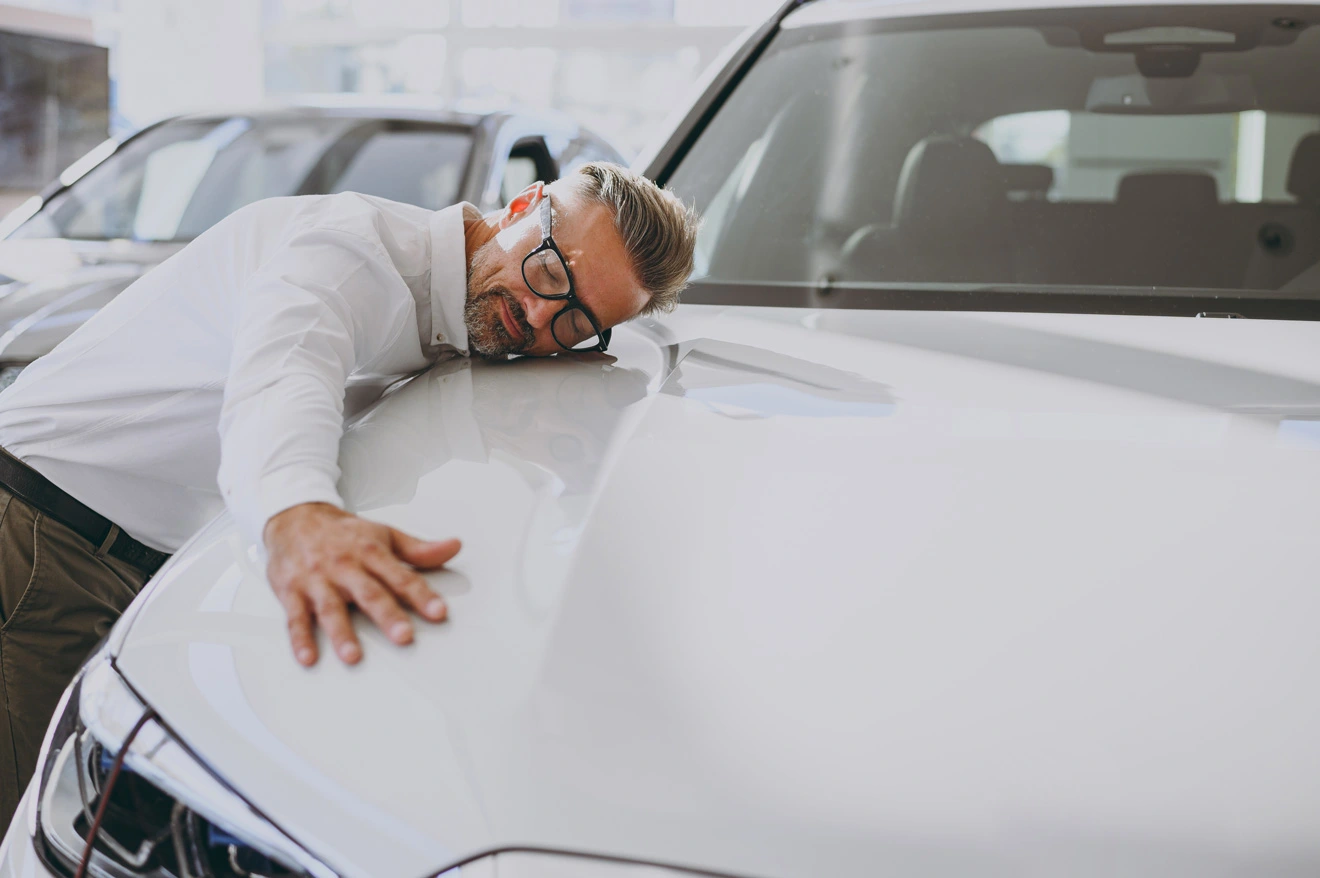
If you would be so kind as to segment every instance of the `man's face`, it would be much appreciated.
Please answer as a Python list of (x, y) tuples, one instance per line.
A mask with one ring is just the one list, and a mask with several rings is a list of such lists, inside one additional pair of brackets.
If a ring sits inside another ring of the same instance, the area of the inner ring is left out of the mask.
[[(565, 301), (544, 299), (534, 294), (525, 282), (521, 268), (524, 257), (540, 245), (542, 238), (538, 215), (546, 190), (538, 183), (515, 198), (500, 218), (500, 233), (476, 250), (469, 265), (465, 321), (472, 350), (487, 357), (514, 354), (546, 356), (563, 350), (551, 335), (551, 321), (565, 306)], [(561, 184), (552, 189), (555, 220), (552, 235), (572, 274), (577, 298), (594, 317), (602, 331), (638, 315), (648, 299), (634, 277), (630, 261), (607, 207), (587, 200), (569, 185)]]

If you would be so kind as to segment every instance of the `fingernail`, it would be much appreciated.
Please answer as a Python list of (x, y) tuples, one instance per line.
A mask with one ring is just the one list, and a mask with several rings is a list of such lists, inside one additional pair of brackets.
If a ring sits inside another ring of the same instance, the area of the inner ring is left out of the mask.
[(411, 639), (412, 634), (412, 630), (410, 625), (404, 622), (400, 622), (391, 627), (390, 632), (391, 639), (398, 643), (405, 643)]
[(338, 654), (343, 661), (351, 663), (360, 659), (361, 655), (360, 647), (352, 643), (344, 644), (338, 647)]
[(296, 657), (299, 662), (305, 665), (309, 665), (313, 663), (315, 654), (314, 651), (308, 648), (305, 648), (298, 651)]
[(445, 602), (439, 598), (435, 598), (426, 604), (425, 610), (428, 616), (439, 619), (445, 613), (446, 607)]

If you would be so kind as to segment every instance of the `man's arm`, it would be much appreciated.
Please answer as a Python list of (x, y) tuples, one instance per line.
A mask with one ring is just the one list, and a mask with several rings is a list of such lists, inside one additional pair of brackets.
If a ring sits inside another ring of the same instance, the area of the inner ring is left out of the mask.
[(295, 657), (307, 666), (318, 658), (313, 622), (323, 625), (340, 659), (354, 664), (362, 655), (348, 612), (349, 605), (359, 606), (396, 644), (410, 643), (413, 629), (404, 605), (437, 622), (446, 617), (444, 604), (414, 569), (441, 566), (458, 552), (457, 540), (429, 543), (344, 512), (336, 488), (345, 386), (350, 373), (411, 333), (417, 338), (415, 300), (377, 243), (366, 236), (337, 229), (307, 228), (295, 233), (241, 289), (231, 363), (220, 422), (221, 444), (220, 488), (246, 538), (263, 542), (269, 555), (268, 577), (287, 614)]

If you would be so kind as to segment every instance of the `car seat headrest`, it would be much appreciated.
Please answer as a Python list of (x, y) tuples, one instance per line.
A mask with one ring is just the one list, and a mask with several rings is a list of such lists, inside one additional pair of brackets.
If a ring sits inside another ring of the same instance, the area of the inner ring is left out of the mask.
[(1182, 210), (1214, 207), (1218, 202), (1218, 191), (1215, 179), (1207, 173), (1198, 171), (1176, 172), (1138, 172), (1125, 175), (1118, 185), (1117, 202), (1122, 205), (1158, 209), (1172, 208)]
[(951, 226), (960, 227), (983, 223), (992, 218), (996, 210), (1007, 203), (1002, 168), (988, 146), (973, 138), (942, 135), (935, 135), (922, 140), (913, 147), (906, 158), (899, 177), (894, 210), (894, 225), (901, 227)]
[(1053, 186), (1055, 175), (1054, 170), (1051, 166), (1042, 164), (1005, 164), (1001, 166), (1006, 190), (1010, 193), (1019, 193), (1039, 198), (1044, 197)]
[(1320, 203), (1320, 132), (1307, 134), (1298, 144), (1294, 151), (1290, 164), (1287, 180), (1287, 191), (1306, 203)]

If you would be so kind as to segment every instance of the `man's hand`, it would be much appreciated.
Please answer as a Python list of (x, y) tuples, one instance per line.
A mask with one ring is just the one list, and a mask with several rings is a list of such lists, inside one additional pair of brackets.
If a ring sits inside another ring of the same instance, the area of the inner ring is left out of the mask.
[(308, 503), (289, 508), (269, 519), (262, 534), (269, 554), (268, 578), (287, 615), (289, 634), (297, 661), (311, 667), (319, 657), (312, 626), (318, 622), (326, 631), (338, 657), (348, 665), (359, 662), (363, 654), (349, 616), (349, 603), (357, 606), (397, 645), (409, 644), (413, 638), (413, 628), (405, 606), (436, 623), (446, 619), (446, 604), (416, 571), (441, 567), (458, 553), (461, 544), (456, 539), (434, 542), (420, 540), (380, 523), (370, 522), (325, 503)]

